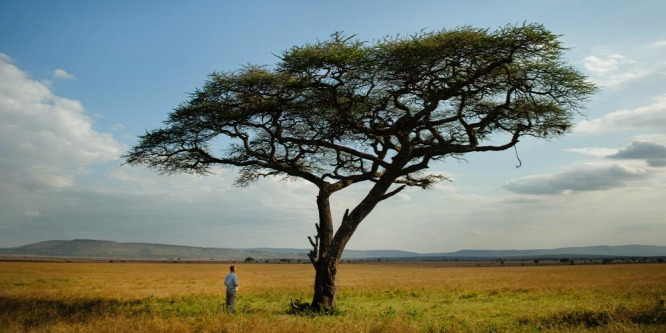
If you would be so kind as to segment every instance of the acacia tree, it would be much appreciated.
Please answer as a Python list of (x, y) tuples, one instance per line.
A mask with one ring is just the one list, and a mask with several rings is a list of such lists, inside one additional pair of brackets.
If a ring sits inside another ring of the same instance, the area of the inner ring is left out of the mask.
[[(345, 246), (359, 225), (378, 204), (408, 187), (426, 188), (444, 178), (424, 172), (433, 162), (474, 152), (502, 151), (511, 148), (524, 136), (548, 138), (564, 134), (571, 125), (571, 119), (595, 88), (581, 73), (567, 64), (562, 57), (564, 48), (556, 35), (537, 24), (508, 26), (493, 31), (469, 27), (384, 39), (372, 44), (336, 33), (329, 40), (294, 47), (282, 53), (277, 64), (271, 67), (249, 65), (233, 72), (212, 73), (203, 87), (170, 114), (163, 127), (146, 133), (125, 157), (128, 164), (145, 164), (164, 173), (208, 174), (214, 165), (239, 167), (236, 185), (245, 186), (263, 177), (273, 176), (304, 179), (319, 189), (316, 200), (319, 216), (314, 238), (308, 237), (313, 248), (308, 255), (316, 272), (312, 307), (317, 310), (333, 310), (336, 300), (336, 270)], [(364, 198), (354, 207), (346, 210), (338, 229), (334, 230), (329, 199), (334, 193), (362, 181), (372, 184)], [(217, 137), (226, 137), (224, 150), (210, 143)]]

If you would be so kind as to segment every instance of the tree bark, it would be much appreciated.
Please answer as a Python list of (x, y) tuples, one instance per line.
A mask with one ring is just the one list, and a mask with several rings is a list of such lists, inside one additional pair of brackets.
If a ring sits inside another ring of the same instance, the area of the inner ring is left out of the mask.
[(330, 311), (334, 309), (336, 297), (336, 286), (335, 279), (337, 262), (339, 258), (333, 258), (330, 251), (333, 238), (333, 223), (330, 208), (330, 197), (331, 193), (327, 187), (323, 185), (317, 197), (317, 203), (319, 214), (319, 223), (317, 227), (316, 244), (312, 246), (319, 246), (313, 250), (311, 257), (316, 273), (314, 287), (314, 295), (311, 307), (317, 311)]
[(322, 188), (317, 198), (320, 222), (317, 226), (318, 235), (316, 237), (318, 241), (314, 250), (319, 250), (316, 260), (311, 257), (316, 271), (314, 289), (314, 296), (310, 307), (316, 312), (327, 312), (335, 309), (337, 292), (336, 283), (337, 264), (340, 260), (345, 247), (359, 224), (374, 208), (383, 198), (395, 178), (389, 175), (375, 184), (369, 193), (350, 214), (348, 209), (345, 213), (340, 227), (334, 235), (329, 200), (331, 193)]
[(311, 306), (314, 311), (321, 312), (328, 312), (334, 310), (336, 303), (337, 290), (336, 287), (336, 272), (337, 260), (329, 256), (325, 258), (320, 258), (316, 271), (314, 289), (314, 295)]

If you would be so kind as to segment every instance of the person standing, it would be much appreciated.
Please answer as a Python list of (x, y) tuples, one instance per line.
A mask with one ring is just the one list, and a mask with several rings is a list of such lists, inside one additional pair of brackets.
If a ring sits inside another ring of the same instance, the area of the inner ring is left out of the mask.
[(234, 313), (235, 309), (235, 304), (238, 286), (238, 279), (236, 275), (236, 266), (230, 266), (230, 271), (227, 275), (224, 283), (226, 287), (226, 305), (227, 309), (230, 313)]

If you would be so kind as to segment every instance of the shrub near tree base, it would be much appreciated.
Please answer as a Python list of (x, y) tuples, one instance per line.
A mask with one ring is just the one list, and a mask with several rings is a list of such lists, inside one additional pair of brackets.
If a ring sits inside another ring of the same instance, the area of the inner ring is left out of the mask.
[[(212, 73), (205, 85), (169, 115), (164, 127), (146, 133), (125, 157), (128, 164), (146, 164), (164, 173), (207, 174), (216, 165), (241, 167), (236, 184), (243, 186), (267, 176), (304, 179), (319, 189), (316, 201), (319, 214), (310, 259), (316, 271), (312, 307), (321, 311), (335, 308), (337, 267), (344, 249), (357, 227), (380, 202), (393, 196), (408, 186), (427, 188), (445, 177), (425, 172), (432, 163), (449, 157), (458, 158), (469, 152), (501, 151), (515, 146), (523, 136), (548, 138), (564, 134), (571, 126), (571, 118), (595, 88), (580, 72), (567, 65), (562, 56), (564, 49), (557, 37), (538, 23), (519, 26), (509, 26), (493, 31), (469, 27), (384, 39), (372, 45), (337, 33), (326, 41), (294, 47), (284, 52), (274, 68), (250, 65), (233, 72)], [(371, 188), (357, 205), (346, 211), (338, 229), (334, 231), (329, 198), (338, 191), (360, 182), (371, 182)], [(223, 151), (212, 151), (211, 141), (220, 136), (228, 139), (229, 145)]]

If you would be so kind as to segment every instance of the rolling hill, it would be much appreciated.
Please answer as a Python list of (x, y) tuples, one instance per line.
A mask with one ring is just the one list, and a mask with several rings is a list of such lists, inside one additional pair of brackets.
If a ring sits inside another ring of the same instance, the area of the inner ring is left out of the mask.
[[(241, 249), (200, 247), (147, 243), (124, 243), (102, 240), (77, 239), (73, 240), (56, 240), (40, 242), (12, 248), (0, 248), (0, 256), (30, 256), (88, 258), (164, 259), (204, 259), (241, 260), (250, 257), (257, 259), (307, 259), (308, 249), (286, 248), (257, 248)], [(538, 257), (556, 256), (561, 255), (627, 257), (666, 256), (666, 246), (630, 245), (621, 246), (603, 246), (575, 247), (551, 249), (515, 250), (462, 250), (454, 252), (438, 253), (420, 253), (396, 250), (345, 250), (343, 259), (354, 259), (389, 258), (409, 260), (423, 260), (439, 258), (464, 259)]]
[(622, 245), (620, 246), (601, 246), (573, 247), (550, 249), (516, 250), (463, 250), (455, 252), (445, 253), (432, 253), (426, 254), (423, 256), (442, 257), (473, 258), (530, 257), (564, 255), (612, 256), (624, 257), (645, 256), (666, 256), (666, 246), (634, 245)]

